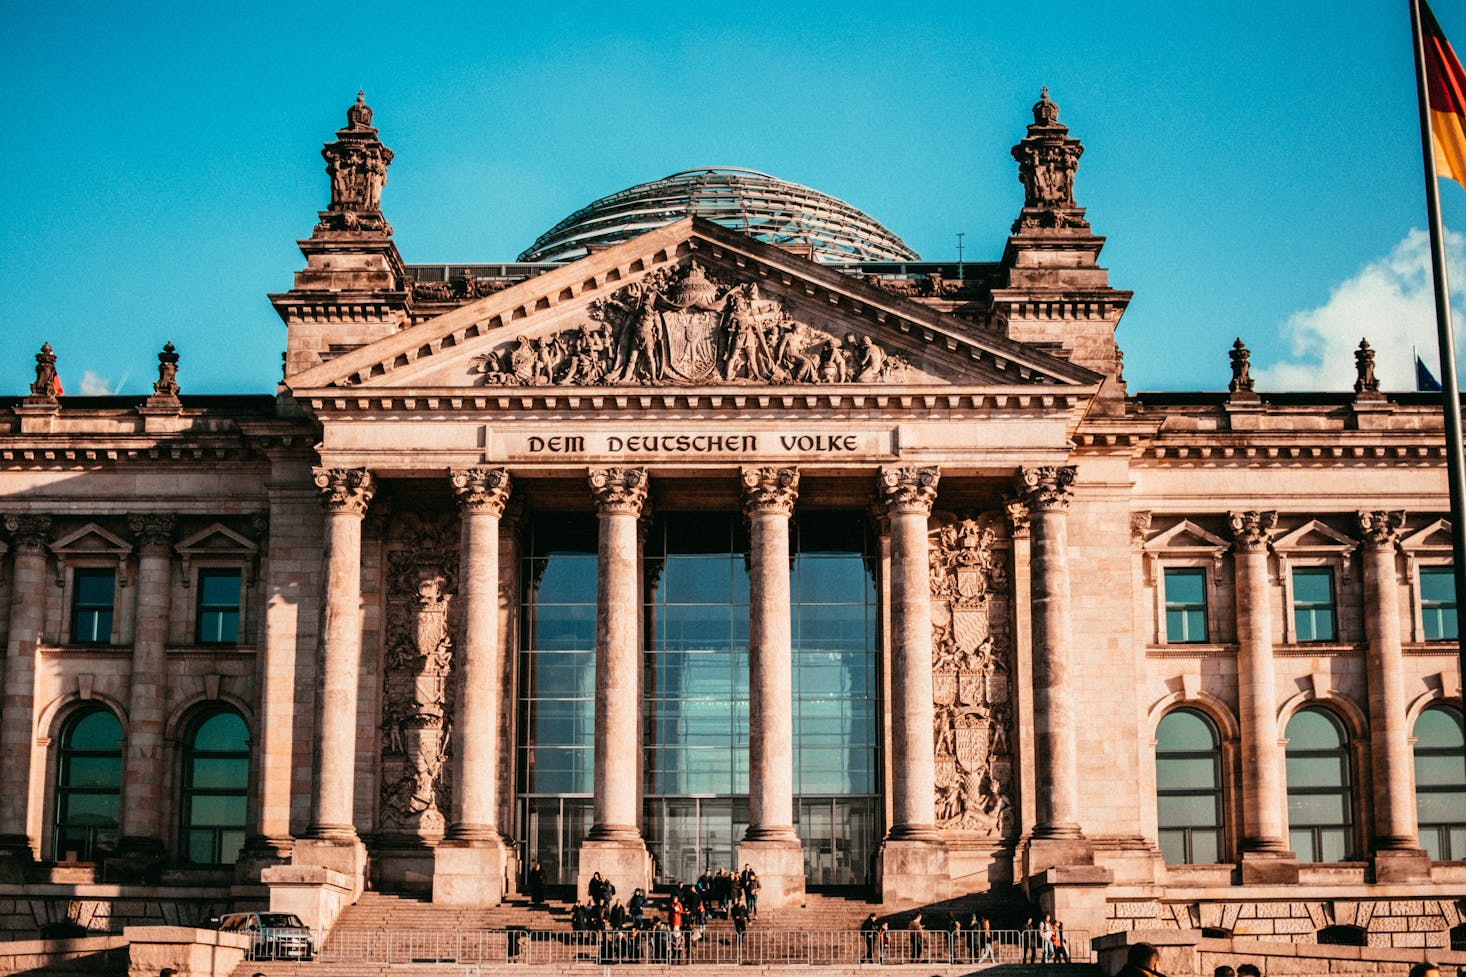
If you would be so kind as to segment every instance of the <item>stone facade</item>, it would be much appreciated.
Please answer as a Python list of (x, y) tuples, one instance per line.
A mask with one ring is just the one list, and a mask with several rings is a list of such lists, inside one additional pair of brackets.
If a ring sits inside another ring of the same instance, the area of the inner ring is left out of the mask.
[[(0, 926), (21, 934), (70, 914), (92, 930), (145, 922), (187, 923), (232, 902), (298, 910), (324, 926), (369, 883), (457, 904), (495, 904), (553, 844), (567, 885), (602, 871), (622, 892), (673, 878), (667, 826), (648, 805), (663, 730), (648, 719), (667, 625), (652, 610), (665, 559), (652, 530), (680, 512), (730, 527), (747, 595), (728, 598), (748, 733), (725, 814), (735, 834), (688, 836), (692, 857), (752, 863), (765, 879), (765, 905), (797, 903), (823, 875), (875, 886), (889, 902), (935, 899), (1012, 884), (1077, 930), (1203, 929), (1274, 941), (1314, 941), (1326, 927), (1357, 927), (1372, 945), (1446, 947), (1458, 919), (1466, 869), (1422, 850), (1411, 740), (1425, 710), (1461, 702), (1455, 643), (1439, 631), (1444, 607), (1422, 582), (1450, 561), (1440, 409), (1421, 396), (1379, 393), (1365, 345), (1353, 393), (1271, 396), (1254, 392), (1239, 339), (1228, 392), (1127, 394), (1114, 332), (1131, 295), (1112, 288), (1073, 184), (1081, 149), (1045, 93), (1015, 154), (1025, 199), (1001, 259), (955, 271), (938, 263), (837, 268), (696, 218), (679, 219), (565, 263), (440, 271), (404, 264), (381, 210), (390, 152), (361, 98), (324, 152), (332, 189), (291, 290), (270, 296), (287, 327), (285, 381), (276, 397), (201, 397), (187, 393), (187, 350), (164, 349), (153, 397), (70, 400), (54, 393), (66, 353), (42, 346), (31, 391), (0, 416), (0, 628), (6, 647), (0, 735)], [(865, 528), (848, 555), (869, 580), (873, 779), (867, 841), (831, 829), (829, 853), (810, 838), (813, 810), (843, 802), (801, 785), (800, 642), (790, 608), (821, 601), (793, 576), (819, 545), (799, 535), (830, 514)], [(536, 538), (576, 528), (588, 578), (578, 649), (585, 653), (564, 697), (594, 703), (579, 719), (548, 719), (531, 691), (543, 640), (536, 603), (558, 583)], [(1214, 732), (1215, 824), (1185, 859), (1175, 824), (1158, 813), (1157, 727), (1179, 709)], [(1310, 708), (1341, 731), (1341, 826), (1290, 824), (1286, 729)], [(243, 722), (234, 814), (208, 819), (209, 771), (230, 752), (198, 739), (214, 718)], [(551, 760), (537, 749), (555, 722), (583, 726), (582, 789), (529, 789)], [(1188, 604), (1167, 588), (1180, 572), (1199, 596)], [(554, 808), (554, 831), (531, 823)]]

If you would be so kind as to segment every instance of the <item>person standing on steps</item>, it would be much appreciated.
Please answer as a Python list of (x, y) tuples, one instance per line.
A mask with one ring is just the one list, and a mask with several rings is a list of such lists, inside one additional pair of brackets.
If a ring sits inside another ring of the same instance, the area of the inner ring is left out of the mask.
[(1046, 914), (1039, 926), (1038, 935), (1042, 952), (1042, 963), (1047, 964), (1051, 963), (1053, 958), (1053, 926), (1050, 916)]
[(876, 915), (872, 911), (861, 924), (860, 929), (864, 939), (864, 954), (861, 959), (861, 963), (874, 963), (876, 959), (876, 947), (878, 936), (879, 926)]
[(1065, 940), (1062, 921), (1054, 920), (1051, 937), (1053, 948), (1053, 958), (1055, 963), (1071, 963), (1070, 957)]
[(911, 934), (910, 939), (911, 946), (910, 951), (910, 962), (926, 961), (928, 957), (928, 948), (923, 920), (923, 914), (918, 910), (912, 918), (907, 927)]
[(530, 894), (532, 903), (541, 906), (544, 902), (545, 874), (539, 861), (535, 861), (530, 871), (528, 881)]
[(1022, 947), (1021, 962), (1025, 964), (1037, 962), (1038, 950), (1038, 935), (1034, 926), (1034, 919), (1030, 916), (1025, 922), (1020, 937)]

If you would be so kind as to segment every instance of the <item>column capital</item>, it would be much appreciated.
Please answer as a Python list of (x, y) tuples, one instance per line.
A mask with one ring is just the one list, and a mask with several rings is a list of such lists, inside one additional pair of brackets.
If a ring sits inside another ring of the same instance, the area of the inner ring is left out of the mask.
[(1272, 541), (1278, 518), (1277, 511), (1233, 511), (1228, 513), (1228, 524), (1234, 543), (1234, 549), (1241, 552), (1254, 552), (1265, 551)]
[(1396, 545), (1400, 538), (1406, 514), (1403, 510), (1390, 511), (1385, 510), (1366, 511), (1362, 510), (1357, 513), (1358, 523), (1367, 548), (1374, 549), (1391, 549)]
[(1073, 466), (1023, 466), (1018, 469), (1015, 478), (1015, 486), (1020, 499), (1027, 507), (1030, 513), (1067, 510), (1072, 498), (1072, 486), (1077, 476), (1077, 469)]
[(935, 501), (940, 474), (940, 468), (936, 466), (923, 467), (911, 466), (881, 466), (878, 476), (878, 487), (881, 498), (890, 514), (907, 513), (929, 515)]
[(1011, 538), (1017, 539), (1028, 538), (1030, 530), (1030, 512), (1028, 506), (1021, 500), (1014, 498), (1004, 499), (1004, 512), (1009, 525)]
[(166, 547), (172, 540), (176, 525), (176, 517), (172, 514), (147, 513), (128, 515), (128, 527), (142, 548)]
[(450, 471), (450, 482), (460, 509), (466, 513), (487, 513), (498, 517), (502, 516), (511, 492), (511, 477), (507, 469), (502, 468), (477, 468)]
[(341, 511), (364, 515), (376, 491), (377, 484), (372, 473), (366, 469), (334, 468), (313, 468), (313, 476), (322, 505), (330, 511)]
[(622, 514), (639, 515), (647, 499), (649, 480), (647, 471), (643, 468), (612, 468), (588, 468), (589, 486), (600, 514)]
[(751, 515), (757, 512), (771, 512), (791, 516), (798, 496), (799, 472), (797, 468), (767, 466), (763, 467), (746, 467), (741, 470), (742, 500), (745, 513)]
[(51, 540), (54, 523), (50, 516), (27, 513), (5, 515), (4, 520), (4, 528), (18, 547), (37, 549), (43, 547)]

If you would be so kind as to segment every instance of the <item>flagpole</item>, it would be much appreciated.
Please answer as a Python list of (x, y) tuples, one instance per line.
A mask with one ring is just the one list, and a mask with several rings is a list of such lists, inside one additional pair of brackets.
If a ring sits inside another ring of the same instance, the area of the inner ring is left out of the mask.
[(1419, 0), (1410, 0), (1424, 171), (1440, 359), (1442, 397), (1445, 422), (1446, 456), (1450, 504), (1450, 520), (1458, 628), (1458, 669), (1466, 682), (1466, 641), (1461, 640), (1461, 612), (1466, 609), (1466, 511), (1466, 456), (1463, 452), (1461, 409), (1439, 193), (1427, 89), (1424, 44)]

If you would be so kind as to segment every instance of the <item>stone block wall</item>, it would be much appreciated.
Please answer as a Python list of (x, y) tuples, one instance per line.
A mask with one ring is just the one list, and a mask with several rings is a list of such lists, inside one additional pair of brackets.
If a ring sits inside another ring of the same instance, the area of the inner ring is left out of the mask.
[(1273, 943), (1317, 944), (1319, 931), (1336, 925), (1362, 928), (1368, 947), (1403, 949), (1449, 949), (1451, 929), (1463, 922), (1463, 899), (1414, 899), (1200, 902), (1110, 901), (1105, 908), (1108, 932), (1141, 931), (1219, 930), (1230, 933), (1235, 942), (1249, 940)]

